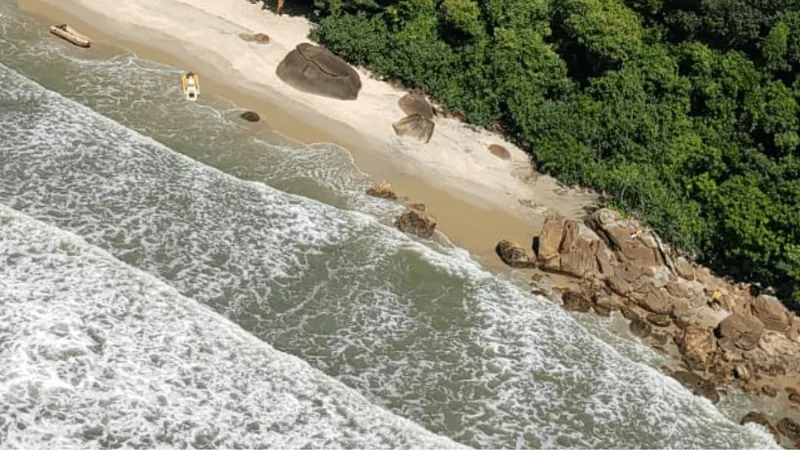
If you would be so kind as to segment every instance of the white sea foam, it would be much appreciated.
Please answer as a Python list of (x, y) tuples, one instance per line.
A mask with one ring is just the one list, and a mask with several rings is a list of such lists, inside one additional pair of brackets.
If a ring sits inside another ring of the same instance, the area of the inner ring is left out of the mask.
[[(20, 108), (34, 111), (27, 115), (0, 113), (0, 123), (13, 131), (11, 145), (0, 153), (0, 199), (37, 218), (76, 233), (132, 265), (153, 273), (185, 294), (208, 305), (262, 339), (296, 355), (395, 412), (463, 442), (483, 447), (508, 447), (519, 441), (530, 447), (771, 447), (768, 436), (730, 423), (713, 406), (647, 366), (636, 364), (583, 330), (568, 314), (481, 269), (463, 250), (436, 251), (363, 214), (346, 211), (272, 189), (261, 183), (243, 181), (178, 155), (170, 149), (1, 69), (0, 81), (10, 93), (0, 93), (0, 102), (16, 98), (15, 90), (39, 92)], [(202, 143), (210, 154), (217, 150), (212, 141)]]
[(309, 445), (319, 448), (456, 447), (454, 443), (371, 404), (356, 393), (299, 360), (274, 349), (151, 276), (122, 264), (74, 235), (46, 226), (0, 205), (0, 404), (0, 442), (3, 448), (80, 447), (115, 445), (143, 446), (168, 445), (172, 447), (298, 448)]

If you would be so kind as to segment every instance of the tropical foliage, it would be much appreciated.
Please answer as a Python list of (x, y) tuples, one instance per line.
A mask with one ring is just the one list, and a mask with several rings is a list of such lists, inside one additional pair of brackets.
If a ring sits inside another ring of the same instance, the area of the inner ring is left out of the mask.
[(487, 0), (313, 0), (321, 14), (312, 37), (355, 64), (369, 66), (377, 73), (426, 90), (471, 123), (489, 127), (498, 125), (534, 156), (538, 167), (565, 182), (585, 185), (610, 194), (615, 204), (639, 214), (663, 236), (717, 270), (743, 280), (773, 284), (795, 310), (800, 306), (800, 76), (800, 0)]

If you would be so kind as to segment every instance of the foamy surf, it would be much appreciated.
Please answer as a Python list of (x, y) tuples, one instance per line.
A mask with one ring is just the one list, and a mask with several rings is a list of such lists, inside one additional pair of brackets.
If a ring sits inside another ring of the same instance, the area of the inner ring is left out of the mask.
[(293, 356), (281, 353), (155, 278), (123, 264), (78, 237), (40, 223), (0, 205), (0, 404), (0, 441), (2, 448), (87, 448), (91, 447), (300, 448), (460, 448), (454, 443), (369, 403), (360, 395)]
[[(196, 155), (219, 170), (178, 155), (174, 151), (8, 71), (0, 70), (1, 98), (17, 110), (0, 118), (0, 125), (14, 132), (0, 153), (0, 200), (41, 220), (77, 234), (129, 264), (165, 280), (182, 293), (209, 306), (264, 341), (297, 356), (362, 393), (373, 402), (462, 443), (482, 447), (680, 447), (771, 447), (769, 436), (731, 423), (706, 400), (696, 397), (647, 366), (636, 364), (585, 331), (567, 314), (484, 271), (461, 250), (438, 251), (409, 238), (367, 216), (275, 190), (259, 182), (242, 182), (241, 173), (280, 178), (284, 184), (310, 179), (306, 169), (316, 161), (261, 142), (238, 162), (252, 170), (215, 163), (214, 155), (225, 154), (225, 163), (235, 163), (237, 148), (227, 148), (235, 133), (193, 116), (196, 126), (213, 130), (209, 138), (188, 144), (176, 139), (182, 153)], [(121, 101), (114, 117), (139, 130), (143, 123), (161, 142), (171, 142), (174, 124), (188, 119), (183, 109), (153, 108), (142, 118), (137, 111), (159, 101), (151, 93), (135, 91)], [(348, 174), (320, 149), (322, 165), (314, 167), (314, 176), (332, 181), (318, 184), (316, 196), (358, 206), (365, 199), (360, 188), (349, 190), (335, 180)], [(259, 152), (287, 159), (274, 170), (258, 167), (266, 161), (248, 157)], [(92, 96), (83, 97), (80, 83), (64, 87), (83, 103), (92, 105)], [(98, 74), (97, 83), (114, 83), (114, 70), (107, 68), (109, 80)]]

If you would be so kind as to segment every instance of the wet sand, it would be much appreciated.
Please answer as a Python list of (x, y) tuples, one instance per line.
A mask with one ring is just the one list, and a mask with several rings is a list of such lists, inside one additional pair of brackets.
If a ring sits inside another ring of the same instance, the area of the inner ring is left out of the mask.
[[(227, 73), (219, 68), (225, 64), (211, 64), (207, 62), (214, 56), (193, 52), (178, 41), (163, 35), (152, 34), (147, 41), (128, 38), (128, 34), (113, 35), (109, 33), (115, 25), (87, 10), (69, 5), (55, 6), (43, 0), (19, 0), (20, 7), (43, 20), (43, 25), (65, 22), (92, 37), (94, 46), (86, 51), (116, 53), (128, 50), (141, 58), (175, 67), (190, 69), (201, 74), (202, 95), (216, 96), (230, 101), (240, 107), (258, 112), (272, 130), (300, 144), (331, 143), (344, 147), (352, 154), (355, 164), (375, 181), (385, 180), (391, 183), (398, 195), (407, 198), (409, 202), (423, 202), (437, 221), (439, 230), (445, 233), (453, 243), (468, 250), (485, 265), (496, 269), (505, 267), (494, 252), (495, 244), (502, 239), (509, 239), (524, 245), (529, 245), (533, 236), (537, 234), (543, 221), (542, 208), (509, 208), (504, 206), (508, 199), (500, 199), (494, 204), (458, 185), (432, 184), (420, 172), (425, 169), (414, 163), (403, 164), (386, 157), (385, 153), (374, 149), (376, 143), (351, 127), (318, 113), (304, 105), (287, 102), (263, 89), (244, 82), (231, 82), (231, 77), (236, 75), (235, 71)], [(531, 193), (534, 197), (547, 195), (552, 201), (576, 204), (573, 209), (579, 210), (585, 198), (571, 199), (568, 193), (552, 194), (554, 184), (551, 178), (542, 185), (549, 188), (547, 193), (541, 192), (542, 187), (531, 186)], [(517, 164), (516, 171), (527, 169)]]

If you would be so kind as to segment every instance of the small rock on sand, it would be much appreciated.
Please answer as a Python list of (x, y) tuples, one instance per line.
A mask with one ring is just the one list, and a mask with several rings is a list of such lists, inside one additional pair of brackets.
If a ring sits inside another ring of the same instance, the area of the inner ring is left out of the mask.
[(504, 147), (496, 144), (491, 144), (488, 148), (491, 154), (498, 158), (505, 160), (510, 160), (511, 156), (508, 150)]
[(241, 39), (247, 42), (254, 42), (260, 44), (266, 44), (270, 42), (269, 36), (263, 33), (250, 34), (248, 33), (243, 33), (239, 34), (240, 39)]

